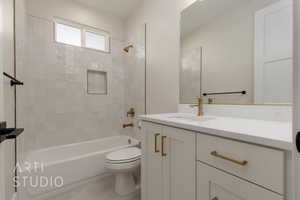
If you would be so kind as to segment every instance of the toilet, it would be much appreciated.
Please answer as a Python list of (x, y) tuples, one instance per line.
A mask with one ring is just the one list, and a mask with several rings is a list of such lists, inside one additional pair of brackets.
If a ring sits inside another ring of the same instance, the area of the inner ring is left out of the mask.
[(133, 172), (137, 170), (141, 163), (141, 149), (134, 147), (130, 147), (132, 148), (127, 148), (116, 151), (113, 152), (106, 155), (106, 168), (115, 175), (115, 192), (120, 195), (122, 196), (127, 195), (134, 192), (139, 188), (136, 183), (134, 179)]

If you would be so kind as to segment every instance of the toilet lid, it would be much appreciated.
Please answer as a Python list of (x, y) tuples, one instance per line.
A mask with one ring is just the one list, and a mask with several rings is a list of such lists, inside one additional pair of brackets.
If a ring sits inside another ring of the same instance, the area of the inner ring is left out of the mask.
[(128, 148), (119, 150), (111, 153), (106, 156), (106, 159), (110, 161), (124, 161), (137, 159), (141, 157), (141, 149), (134, 147), (130, 148)]

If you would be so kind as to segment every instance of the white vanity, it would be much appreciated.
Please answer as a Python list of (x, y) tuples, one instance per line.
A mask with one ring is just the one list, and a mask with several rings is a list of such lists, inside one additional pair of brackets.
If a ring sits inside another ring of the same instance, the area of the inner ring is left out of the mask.
[(291, 123), (224, 117), (207, 116), (199, 117), (192, 114), (177, 114), (170, 114), (150, 115), (141, 117), (142, 123), (143, 147), (142, 170), (142, 200), (278, 200), (289, 199), (290, 187), (288, 185), (290, 177), (290, 152), (292, 148)]

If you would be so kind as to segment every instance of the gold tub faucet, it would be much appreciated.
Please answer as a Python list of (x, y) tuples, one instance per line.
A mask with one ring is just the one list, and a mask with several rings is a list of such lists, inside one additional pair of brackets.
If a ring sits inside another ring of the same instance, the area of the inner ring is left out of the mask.
[(132, 123), (128, 123), (130, 124), (123, 124), (123, 128), (134, 127), (134, 124)]

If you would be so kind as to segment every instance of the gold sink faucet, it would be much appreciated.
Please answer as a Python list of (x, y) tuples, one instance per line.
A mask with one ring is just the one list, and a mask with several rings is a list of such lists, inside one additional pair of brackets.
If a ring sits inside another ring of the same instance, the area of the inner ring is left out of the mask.
[(202, 98), (198, 98), (198, 102), (197, 106), (198, 108), (198, 116), (203, 116), (204, 115), (203, 106), (203, 99)]
[(198, 108), (198, 112), (197, 115), (199, 116), (203, 116), (204, 115), (203, 102), (204, 102), (202, 98), (197, 98), (197, 104), (194, 104), (190, 106), (193, 107), (197, 107)]

